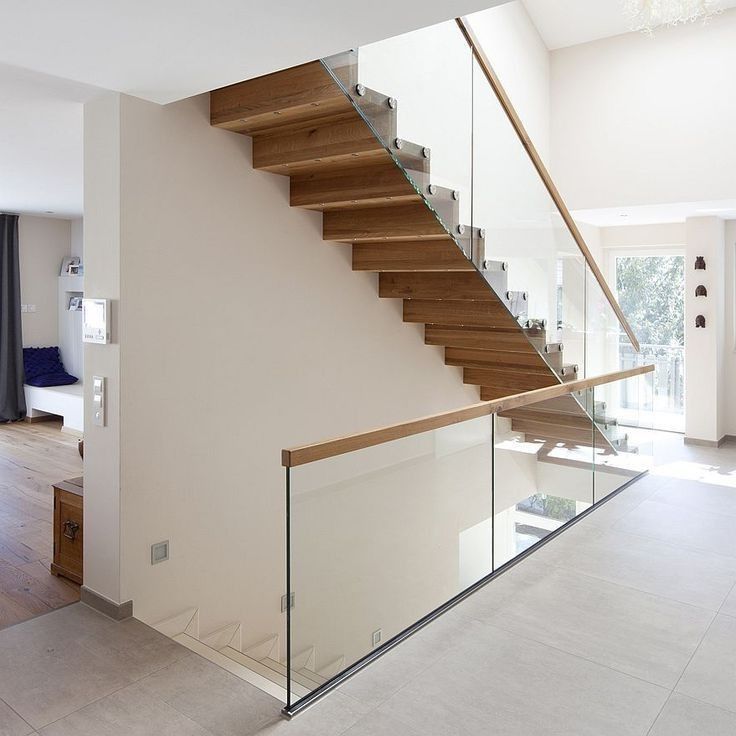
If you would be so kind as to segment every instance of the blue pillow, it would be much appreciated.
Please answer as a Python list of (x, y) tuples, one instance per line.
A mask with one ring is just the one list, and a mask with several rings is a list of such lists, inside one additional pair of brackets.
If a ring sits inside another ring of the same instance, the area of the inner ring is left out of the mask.
[(58, 347), (49, 347), (45, 348), (23, 348), (25, 376), (25, 384), (41, 387), (68, 385), (76, 383), (78, 379), (66, 372), (62, 363)]

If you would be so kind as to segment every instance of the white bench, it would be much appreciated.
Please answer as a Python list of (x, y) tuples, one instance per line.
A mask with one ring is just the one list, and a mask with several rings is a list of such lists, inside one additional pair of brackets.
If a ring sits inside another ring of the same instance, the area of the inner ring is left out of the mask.
[(63, 417), (63, 430), (71, 431), (75, 433), (82, 433), (84, 429), (84, 409), (83, 386), (80, 382), (72, 385), (49, 387), (39, 387), (24, 385), (25, 398), (27, 409), (27, 417), (32, 420), (51, 414)]

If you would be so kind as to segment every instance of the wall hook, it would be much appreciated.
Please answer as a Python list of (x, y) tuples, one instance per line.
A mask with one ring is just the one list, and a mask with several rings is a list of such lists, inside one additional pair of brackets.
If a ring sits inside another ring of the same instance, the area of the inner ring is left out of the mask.
[(705, 260), (703, 256), (697, 256), (695, 262), (695, 270), (706, 270), (706, 265)]
[(706, 324), (704, 315), (697, 315), (696, 317), (695, 324), (696, 328), (705, 328)]
[(695, 290), (695, 296), (698, 297), (707, 297), (707, 290), (705, 286), (703, 285), (698, 285)]

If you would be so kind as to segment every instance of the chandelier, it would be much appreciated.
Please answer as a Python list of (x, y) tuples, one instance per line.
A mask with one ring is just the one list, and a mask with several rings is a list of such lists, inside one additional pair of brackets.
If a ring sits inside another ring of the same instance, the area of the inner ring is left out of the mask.
[(640, 31), (653, 36), (654, 28), (665, 25), (673, 26), (681, 24), (692, 23), (700, 19), (705, 22), (714, 15), (721, 12), (720, 0), (623, 0), (623, 9), (631, 24), (631, 31)]

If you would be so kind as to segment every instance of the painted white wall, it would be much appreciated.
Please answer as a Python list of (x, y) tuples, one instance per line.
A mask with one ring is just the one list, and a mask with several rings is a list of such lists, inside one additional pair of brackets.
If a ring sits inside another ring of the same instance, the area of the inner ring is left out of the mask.
[(83, 218), (77, 218), (71, 221), (71, 253), (73, 256), (77, 256), (83, 259), (84, 233), (83, 222)]
[(726, 292), (724, 309), (725, 313), (724, 360), (725, 368), (724, 393), (723, 397), (724, 433), (736, 437), (736, 394), (731, 385), (732, 378), (736, 373), (736, 219), (725, 222), (725, 274)]
[(40, 347), (55, 346), (59, 344), (58, 320), (58, 279), (62, 259), (71, 254), (71, 224), (69, 220), (28, 216), (19, 217), (19, 249), (22, 304), (35, 305), (36, 312), (22, 314), (23, 346), (28, 347)]
[[(91, 428), (86, 473), (93, 475), (87, 524), (98, 531), (86, 550), (92, 566), (85, 584), (118, 600), (135, 599), (137, 616), (151, 622), (199, 604), (203, 631), (235, 619), (244, 621), (247, 640), (280, 626), (280, 599), (283, 587), (284, 472), (280, 465), (281, 448), (461, 406), (477, 400), (477, 390), (463, 386), (459, 370), (445, 366), (441, 350), (424, 346), (421, 328), (401, 322), (401, 302), (378, 299), (375, 275), (352, 272), (349, 247), (322, 242), (320, 214), (288, 208), (288, 179), (251, 170), (250, 139), (209, 127), (207, 96), (163, 107), (124, 96), (106, 104), (90, 103), (85, 126), (90, 140), (85, 225), (86, 287), (88, 295), (118, 298), (115, 266), (102, 278), (103, 262), (118, 259), (120, 266), (119, 338), (111, 346), (90, 346), (85, 353), (86, 373), (108, 375), (114, 403), (120, 376), (120, 415), (114, 407), (106, 429)], [(104, 533), (117, 514), (117, 434), (119, 425), (121, 581), (114, 596), (112, 566), (92, 563), (98, 546), (115, 551), (115, 534)], [(171, 541), (171, 561), (151, 567), (149, 545), (165, 538)]]
[(520, 0), (514, 1), (473, 14), (470, 18), (471, 26), (476, 33), (487, 56), (521, 118), (535, 146), (546, 163), (549, 159), (550, 149), (550, 94), (551, 64), (549, 52), (537, 29)]
[[(122, 602), (120, 590), (120, 353), (122, 336), (116, 325), (120, 303), (120, 281), (121, 205), (120, 102), (119, 95), (112, 93), (85, 104), (84, 114), (85, 290), (88, 297), (111, 299), (113, 321), (112, 344), (104, 345), (84, 344), (85, 388), (85, 493), (84, 497), (85, 529), (84, 564), (86, 587), (115, 602)], [(106, 378), (107, 426), (99, 427), (92, 423), (92, 375)]]
[[(725, 222), (717, 217), (688, 218), (686, 223), (685, 290), (685, 328), (686, 438), (717, 443), (726, 432), (725, 406), (726, 330)], [(695, 287), (700, 284), (706, 285), (708, 295), (706, 299), (695, 297)], [(694, 270), (696, 256), (704, 256), (707, 270)], [(697, 314), (705, 315), (706, 325), (705, 329), (694, 327)]]
[(654, 39), (640, 34), (627, 34), (551, 52), (551, 106), (552, 169), (557, 184), (571, 209), (578, 209), (730, 199), (736, 195), (733, 171), (736, 166), (736, 148), (727, 144), (736, 125), (736, 110), (729, 93), (736, 83), (736, 10), (727, 11), (706, 25), (695, 23), (673, 28), (658, 29)]

